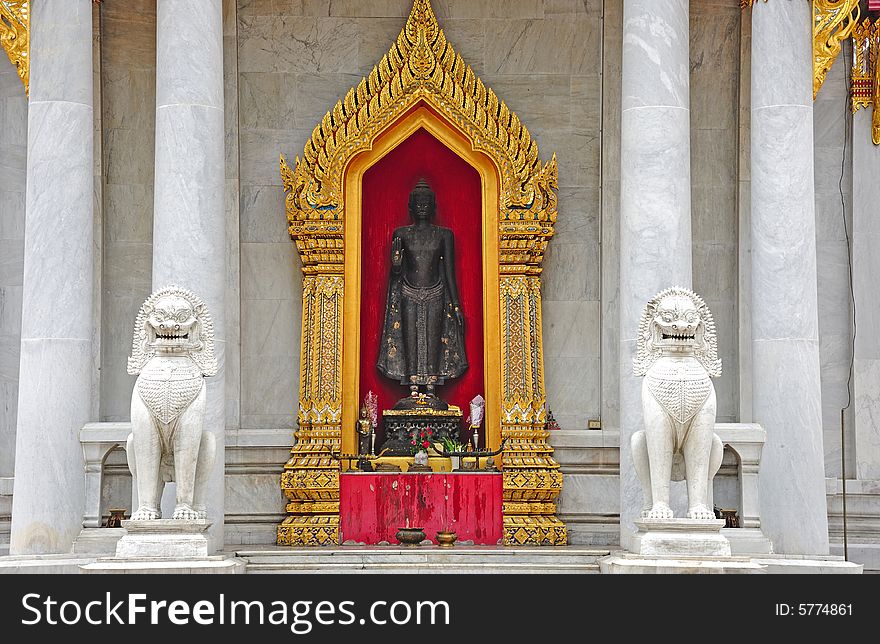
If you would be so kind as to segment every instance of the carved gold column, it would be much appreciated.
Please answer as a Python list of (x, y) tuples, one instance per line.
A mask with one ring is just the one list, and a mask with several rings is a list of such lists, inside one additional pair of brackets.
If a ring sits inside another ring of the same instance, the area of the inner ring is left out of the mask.
[(27, 94), (29, 86), (29, 0), (0, 0), (0, 44), (6, 52), (10, 60), (16, 67)]
[(286, 508), (289, 515), (277, 529), (277, 544), (294, 546), (338, 544), (339, 540), (339, 461), (332, 459), (331, 452), (341, 450), (342, 313), (344, 289), (342, 221), (309, 219), (300, 208), (293, 205), (299, 197), (293, 172), (281, 157), (281, 169), (284, 187), (287, 192), (289, 232), (296, 244), (303, 262), (303, 302), (298, 429), (295, 433), (296, 442), (282, 474), (281, 487), (289, 501)]
[(503, 399), (502, 422), (502, 440), (506, 441), (503, 457), (503, 485), (504, 543), (508, 545), (563, 545), (567, 543), (567, 528), (556, 516), (556, 500), (562, 489), (562, 475), (559, 464), (552, 457), (553, 449), (545, 442), (550, 433), (544, 429), (546, 409), (542, 334), (541, 275), (544, 251), (552, 234), (557, 212), (556, 199), (557, 166), (555, 155), (536, 179), (538, 203), (530, 212), (510, 208), (500, 226), (501, 238), (500, 262), (501, 352)]

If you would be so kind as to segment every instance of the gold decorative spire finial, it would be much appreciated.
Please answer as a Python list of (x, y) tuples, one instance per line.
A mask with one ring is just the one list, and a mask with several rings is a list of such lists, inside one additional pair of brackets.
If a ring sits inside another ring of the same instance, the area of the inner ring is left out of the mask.
[(0, 0), (0, 44), (6, 52), (10, 60), (16, 67), (27, 93), (29, 89), (29, 0)]

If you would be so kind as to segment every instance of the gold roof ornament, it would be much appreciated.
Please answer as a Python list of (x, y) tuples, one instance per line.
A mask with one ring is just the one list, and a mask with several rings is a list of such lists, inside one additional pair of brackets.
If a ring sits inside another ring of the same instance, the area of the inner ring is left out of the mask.
[[(342, 235), (343, 203), (343, 174), (351, 157), (368, 148), (375, 135), (418, 103), (425, 103), (473, 139), (475, 148), (485, 152), (498, 164), (501, 182), (500, 213), (502, 235), (518, 239), (517, 243), (502, 244), (501, 255), (510, 257), (508, 264), (525, 262), (539, 268), (547, 240), (552, 236), (556, 213), (557, 157), (544, 164), (538, 158), (538, 146), (515, 113), (486, 86), (447, 41), (428, 0), (415, 0), (411, 13), (395, 43), (370, 73), (324, 116), (305, 145), (302, 160), (298, 156), (293, 170), (281, 155), (281, 169), (290, 235), (297, 243), (307, 272), (313, 264), (337, 263), (341, 248), (329, 240)], [(317, 235), (324, 238), (319, 251), (313, 242)]]
[(16, 67), (27, 94), (29, 89), (29, 0), (0, 0), (0, 44), (6, 52), (10, 60)]
[(860, 12), (858, 0), (813, 0), (813, 96), (814, 100), (836, 58), (840, 51), (842, 41), (849, 37), (853, 29), (858, 23)]

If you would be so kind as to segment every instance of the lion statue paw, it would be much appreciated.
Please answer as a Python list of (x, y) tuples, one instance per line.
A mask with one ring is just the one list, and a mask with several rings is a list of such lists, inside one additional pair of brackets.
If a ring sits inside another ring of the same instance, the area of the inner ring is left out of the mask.
[(716, 518), (714, 512), (705, 505), (699, 505), (689, 509), (686, 516), (690, 519), (703, 520), (711, 520)]
[(152, 520), (160, 519), (162, 514), (158, 510), (144, 507), (140, 507), (136, 512), (131, 515), (131, 520), (135, 521)]
[(646, 518), (653, 520), (660, 519), (670, 519), (674, 517), (673, 511), (666, 503), (658, 502), (653, 505), (651, 509), (647, 513)]
[(204, 518), (204, 514), (197, 511), (185, 504), (181, 504), (175, 508), (172, 518), (176, 520), (198, 520)]

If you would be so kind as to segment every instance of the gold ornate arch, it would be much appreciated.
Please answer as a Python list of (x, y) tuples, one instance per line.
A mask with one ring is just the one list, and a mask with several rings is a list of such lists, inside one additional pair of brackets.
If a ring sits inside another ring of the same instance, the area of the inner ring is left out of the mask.
[[(487, 370), (497, 369), (498, 391), (488, 392), (487, 435), (492, 440), (508, 439), (502, 457), (504, 485), (504, 539), (507, 544), (565, 544), (567, 528), (556, 517), (555, 501), (562, 488), (562, 475), (546, 440), (540, 281), (544, 253), (556, 219), (557, 158), (543, 164), (538, 158), (538, 146), (517, 116), (480, 80), (446, 40), (428, 0), (416, 0), (405, 26), (386, 56), (316, 126), (293, 170), (280, 158), (289, 231), (299, 250), (304, 272), (301, 369), (297, 439), (281, 478), (289, 515), (278, 528), (277, 540), (280, 545), (319, 545), (339, 543), (339, 465), (330, 452), (350, 443), (343, 429), (354, 431), (351, 355), (357, 353), (352, 333), (347, 333), (342, 312), (356, 303), (359, 291), (352, 233), (360, 229), (359, 181), (350, 182), (385, 153), (367, 154), (381, 136), (402, 142), (413, 127), (425, 127), (480, 171), (483, 184), (484, 234), (498, 235), (484, 250), (484, 270), (491, 270), (486, 297), (487, 329), (497, 319), (497, 337), (485, 336)], [(482, 166), (470, 152), (487, 157), (494, 168)], [(486, 220), (498, 224), (487, 234)]]

